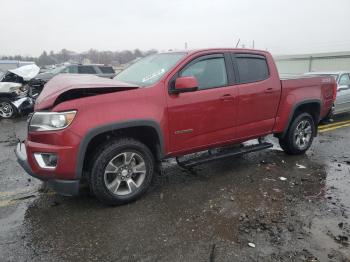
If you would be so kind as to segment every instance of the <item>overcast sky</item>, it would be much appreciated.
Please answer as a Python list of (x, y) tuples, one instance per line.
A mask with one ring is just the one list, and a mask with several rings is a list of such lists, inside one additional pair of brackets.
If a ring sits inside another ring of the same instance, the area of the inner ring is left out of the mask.
[(247, 47), (251, 47), (254, 39), (256, 48), (269, 50), (274, 54), (286, 54), (335, 51), (350, 51), (350, 0), (202, 0), (87, 0), (0, 0), (0, 55), (39, 55), (43, 50), (56, 52), (64, 48), (78, 52), (85, 51), (91, 48), (114, 51), (137, 48), (144, 50), (155, 48), (159, 50), (183, 49), (186, 41), (189, 49), (208, 47), (233, 47), (238, 40)]

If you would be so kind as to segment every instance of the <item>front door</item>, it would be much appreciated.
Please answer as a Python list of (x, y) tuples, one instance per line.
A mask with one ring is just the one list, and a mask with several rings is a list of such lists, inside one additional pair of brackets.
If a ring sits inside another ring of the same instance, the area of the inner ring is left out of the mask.
[(174, 153), (182, 153), (219, 144), (225, 141), (233, 139), (235, 135), (235, 125), (237, 109), (236, 106), (236, 90), (235, 86), (231, 85), (227, 73), (227, 61), (222, 53), (221, 54), (207, 55), (198, 57), (190, 62), (179, 72), (177, 76), (193, 76), (197, 79), (199, 86), (197, 91), (177, 94), (169, 94), (168, 99), (168, 113), (171, 151)]

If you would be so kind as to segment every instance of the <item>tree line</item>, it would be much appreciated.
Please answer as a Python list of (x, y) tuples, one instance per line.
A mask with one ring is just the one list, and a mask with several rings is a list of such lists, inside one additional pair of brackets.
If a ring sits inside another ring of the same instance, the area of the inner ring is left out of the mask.
[(124, 64), (129, 62), (135, 59), (151, 54), (157, 53), (157, 50), (153, 49), (146, 51), (142, 51), (138, 49), (132, 50), (114, 51), (100, 51), (92, 49), (86, 52), (79, 53), (65, 49), (63, 49), (56, 53), (53, 50), (48, 53), (44, 50), (39, 57), (27, 56), (15, 55), (17, 56), (2, 56), (1, 59), (28, 61), (34, 61), (38, 66), (42, 66), (65, 63), (65, 62), (78, 63), (92, 63), (114, 65)]

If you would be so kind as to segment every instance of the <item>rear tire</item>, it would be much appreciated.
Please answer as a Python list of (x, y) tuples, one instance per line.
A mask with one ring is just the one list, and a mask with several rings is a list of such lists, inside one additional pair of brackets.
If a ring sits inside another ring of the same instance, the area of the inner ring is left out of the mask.
[(284, 137), (279, 139), (279, 143), (284, 152), (288, 154), (295, 155), (304, 154), (308, 150), (312, 143), (315, 135), (316, 131), (314, 120), (310, 114), (306, 113), (302, 113), (295, 117), (287, 132)]
[(90, 185), (94, 194), (102, 203), (113, 206), (129, 203), (138, 199), (146, 192), (150, 185), (154, 174), (154, 158), (150, 150), (142, 143), (131, 138), (125, 138), (112, 141), (100, 148), (97, 153), (93, 165), (90, 182)]
[(11, 102), (8, 98), (0, 98), (0, 118), (8, 119), (13, 118), (18, 114), (18, 110), (17, 109)]

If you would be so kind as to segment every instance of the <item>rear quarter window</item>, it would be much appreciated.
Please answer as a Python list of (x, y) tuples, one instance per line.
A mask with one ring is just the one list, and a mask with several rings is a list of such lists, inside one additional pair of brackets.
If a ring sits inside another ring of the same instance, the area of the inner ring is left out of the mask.
[(99, 66), (100, 71), (105, 74), (114, 74), (115, 72), (113, 68), (109, 66)]
[(265, 57), (264, 56), (256, 55), (249, 55), (239, 54), (235, 56), (237, 67), (239, 78), (239, 82), (242, 83), (258, 82), (267, 79), (269, 76), (269, 72), (267, 62)]

